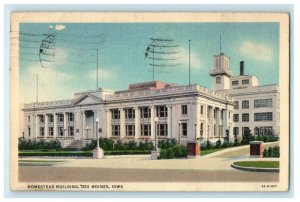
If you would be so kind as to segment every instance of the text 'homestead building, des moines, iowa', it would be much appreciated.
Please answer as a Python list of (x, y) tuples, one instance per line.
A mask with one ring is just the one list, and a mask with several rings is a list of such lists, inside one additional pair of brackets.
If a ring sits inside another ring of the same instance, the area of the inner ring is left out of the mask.
[(180, 144), (185, 144), (189, 141), (199, 141), (203, 143), (207, 141), (215, 142), (220, 139), (222, 141), (227, 140), (231, 142), (242, 137), (245, 131), (250, 129), (254, 134), (279, 135), (280, 131), (279, 124), (279, 90), (278, 85), (269, 85), (259, 86), (259, 82), (255, 76), (244, 75), (244, 61), (240, 62), (240, 72), (239, 76), (234, 76), (230, 68), (230, 60), (224, 53), (213, 56), (213, 67), (210, 73), (212, 80), (212, 91), (198, 85), (179, 86), (156, 81), (129, 85), (128, 90), (114, 92), (101, 89), (94, 91), (75, 93), (74, 99), (49, 102), (44, 102), (25, 104), (24, 109), (24, 137), (30, 139), (49, 140), (58, 139), (63, 147), (67, 147), (76, 143), (83, 145), (95, 138), (97, 130), (100, 137), (119, 139), (125, 141), (134, 140), (138, 141), (155, 140), (155, 133), (159, 139), (166, 138), (175, 138)]

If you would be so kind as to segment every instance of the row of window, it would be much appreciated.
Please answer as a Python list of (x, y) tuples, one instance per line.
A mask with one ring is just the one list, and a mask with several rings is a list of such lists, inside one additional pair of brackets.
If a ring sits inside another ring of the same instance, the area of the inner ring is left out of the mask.
[[(48, 132), (47, 136), (52, 137), (54, 136), (54, 127), (48, 127)], [(68, 129), (68, 135), (70, 136), (74, 136), (74, 128), (73, 126), (69, 126)], [(39, 136), (44, 137), (45, 135), (45, 127), (40, 127), (39, 130)], [(58, 136), (59, 136), (63, 137), (64, 135), (64, 128), (62, 127), (58, 127)], [(31, 127), (28, 127), (28, 136), (31, 136)]]
[[(232, 86), (240, 85), (239, 84), (239, 80), (236, 80), (232, 81)], [(249, 84), (249, 79), (245, 79), (243, 80), (242, 81), (243, 86), (244, 85)]]
[[(273, 121), (273, 113), (271, 112), (264, 112), (262, 113), (254, 113), (254, 121), (258, 121), (256, 122), (263, 121)], [(249, 122), (249, 113), (243, 113), (242, 116), (242, 122)], [(233, 117), (233, 121), (235, 122), (239, 122), (239, 114), (234, 114)]]
[[(272, 135), (274, 134), (274, 130), (272, 126), (261, 126), (259, 127), (255, 127), (254, 130), (254, 134), (257, 135)], [(234, 136), (239, 135), (239, 127), (234, 127), (233, 130), (233, 134), (236, 135)], [(249, 127), (242, 127), (242, 135), (248, 130), (250, 130)]]
[[(158, 136), (167, 137), (168, 131), (168, 125), (163, 123), (161, 124), (157, 124), (156, 127), (156, 132)], [(151, 124), (141, 124), (141, 136), (151, 136)], [(125, 128), (126, 132), (126, 136), (134, 136), (135, 134), (135, 125), (126, 125)], [(120, 136), (120, 125), (112, 125), (112, 136)], [(183, 136), (187, 136), (187, 123), (181, 123), (181, 135)], [(203, 130), (203, 124), (201, 127), (202, 127)]]
[[(270, 99), (260, 99), (254, 100), (254, 108), (272, 107), (272, 98), (268, 98)], [(243, 110), (245, 108), (249, 108), (249, 100), (243, 100), (242, 102), (242, 106)], [(235, 101), (234, 109), (239, 109), (239, 101)]]
[[(74, 114), (72, 113), (67, 113), (67, 116), (68, 122), (73, 122), (74, 120)], [(64, 122), (64, 114), (60, 113), (61, 114), (57, 114), (58, 122), (60, 123)], [(46, 115), (48, 116), (48, 119), (49, 123), (53, 123), (54, 121), (54, 116), (55, 115), (51, 114)], [(44, 123), (45, 121), (45, 115), (38, 115), (39, 119), (39, 123)], [(27, 120), (29, 124), (31, 120), (31, 116), (28, 116), (27, 119)]]

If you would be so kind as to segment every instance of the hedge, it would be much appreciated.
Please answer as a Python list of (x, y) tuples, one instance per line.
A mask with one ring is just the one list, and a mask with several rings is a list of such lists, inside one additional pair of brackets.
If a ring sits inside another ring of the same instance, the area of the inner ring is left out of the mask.
[[(39, 156), (64, 157), (91, 157), (93, 156), (93, 152), (91, 151), (77, 151), (73, 152), (69, 151), (46, 151), (48, 152), (42, 151), (34, 151), (30, 152), (26, 151), (23, 151), (19, 152), (19, 154), (20, 158), (22, 155), (23, 157), (30, 156)], [(107, 150), (109, 151), (104, 151), (104, 154), (107, 155), (118, 155), (143, 154), (149, 154), (152, 152), (149, 150)]]
[(160, 152), (159, 159), (165, 159), (182, 158), (186, 158), (187, 156), (187, 150), (186, 146), (180, 145), (176, 145), (167, 149), (161, 149)]

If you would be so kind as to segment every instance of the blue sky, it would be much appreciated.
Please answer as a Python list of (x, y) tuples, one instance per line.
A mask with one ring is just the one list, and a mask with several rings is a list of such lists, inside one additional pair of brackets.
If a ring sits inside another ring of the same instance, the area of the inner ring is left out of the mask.
[[(179, 55), (175, 55), (177, 66), (170, 66), (156, 68), (155, 79), (170, 83), (176, 83), (180, 85), (188, 84), (188, 40), (191, 39), (191, 83), (196, 83), (211, 89), (211, 78), (208, 73), (212, 66), (212, 56), (219, 53), (219, 37), (222, 36), (222, 51), (231, 58), (231, 67), (235, 74), (239, 74), (239, 61), (245, 60), (245, 74), (257, 76), (261, 85), (278, 83), (279, 77), (278, 73), (279, 65), (279, 25), (275, 23), (121, 23), (59, 23), (55, 24), (43, 23), (28, 23), (20, 25), (20, 78), (21, 100), (26, 103), (35, 101), (35, 70), (39, 71), (39, 101), (45, 101), (63, 99), (72, 99), (74, 92), (96, 89), (96, 49), (99, 49), (99, 87), (114, 90), (124, 90), (132, 83), (152, 81), (152, 68), (148, 65), (151, 61), (145, 58), (145, 50), (150, 42), (150, 38), (164, 38), (173, 39), (173, 45), (178, 45)], [(43, 56), (54, 62), (43, 62), (43, 69), (39, 60), (39, 46), (46, 33), (54, 33), (53, 48), (49, 52), (55, 56)]]

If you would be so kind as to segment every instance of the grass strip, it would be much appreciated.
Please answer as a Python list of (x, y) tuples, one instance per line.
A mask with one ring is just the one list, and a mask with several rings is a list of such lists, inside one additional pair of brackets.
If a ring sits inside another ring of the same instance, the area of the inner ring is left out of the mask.
[(235, 162), (232, 164), (243, 167), (262, 168), (279, 168), (279, 161), (242, 161), (238, 162)]

